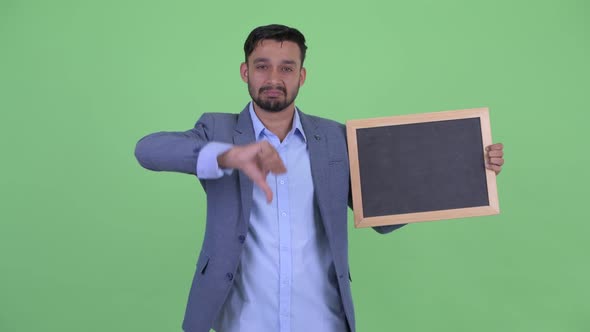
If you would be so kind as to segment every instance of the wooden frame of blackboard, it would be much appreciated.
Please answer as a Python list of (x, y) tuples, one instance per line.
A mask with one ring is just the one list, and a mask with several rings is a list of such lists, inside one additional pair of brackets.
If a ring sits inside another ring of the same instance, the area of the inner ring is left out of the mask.
[(355, 227), (368, 227), (450, 219), (500, 214), (496, 182), (496, 173), (483, 167), (485, 161), (481, 160), (482, 170), (476, 169), (475, 172), (485, 172), (484, 182), (487, 187), (487, 205), (455, 208), (416, 212), (373, 216), (368, 216), (364, 213), (359, 162), (359, 155), (357, 137), (357, 130), (372, 128), (397, 126), (411, 124), (439, 123), (443, 121), (448, 121), (479, 118), (482, 147), (482, 157), (486, 154), (485, 147), (492, 144), (489, 112), (487, 108), (470, 109), (407, 115), (357, 120), (350, 120), (346, 122), (347, 131), (353, 205)]

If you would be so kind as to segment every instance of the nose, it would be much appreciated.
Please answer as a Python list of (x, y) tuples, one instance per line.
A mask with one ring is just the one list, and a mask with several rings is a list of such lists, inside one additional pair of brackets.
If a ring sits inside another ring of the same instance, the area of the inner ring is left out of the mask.
[(279, 82), (281, 81), (279, 69), (274, 68), (276, 69), (271, 70), (269, 74), (268, 80), (271, 82)]

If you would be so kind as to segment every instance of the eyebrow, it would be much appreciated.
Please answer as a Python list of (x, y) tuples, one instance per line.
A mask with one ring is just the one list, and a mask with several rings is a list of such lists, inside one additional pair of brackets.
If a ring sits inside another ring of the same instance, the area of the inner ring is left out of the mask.
[[(255, 64), (259, 63), (270, 62), (270, 59), (266, 58), (257, 58), (252, 62)], [(281, 64), (294, 65), (298, 64), (297, 63), (296, 61), (292, 60), (285, 60), (281, 61)]]

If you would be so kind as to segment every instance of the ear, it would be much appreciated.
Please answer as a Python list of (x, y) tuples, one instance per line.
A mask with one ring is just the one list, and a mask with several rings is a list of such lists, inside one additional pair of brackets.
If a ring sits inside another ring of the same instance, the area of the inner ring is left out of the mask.
[(304, 83), (306, 78), (306, 68), (304, 67), (301, 69), (299, 81), (299, 85), (300, 87), (303, 86)]
[(240, 68), (240, 74), (243, 81), (247, 83), (248, 81), (248, 67), (247, 63), (243, 62), (245, 63), (241, 63)]

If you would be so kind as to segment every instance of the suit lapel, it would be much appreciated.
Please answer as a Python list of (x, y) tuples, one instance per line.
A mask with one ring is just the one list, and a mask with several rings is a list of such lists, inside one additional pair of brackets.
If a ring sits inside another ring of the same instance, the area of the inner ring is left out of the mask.
[(300, 120), (307, 138), (311, 167), (312, 178), (314, 186), (315, 197), (319, 208), (322, 221), (329, 239), (332, 232), (331, 225), (329, 221), (329, 211), (327, 210), (329, 205), (328, 174), (328, 169), (329, 165), (328, 154), (327, 137), (321, 133), (317, 124), (312, 118), (299, 111)]
[[(255, 142), (254, 131), (249, 112), (249, 106), (245, 106), (247, 107), (239, 114), (236, 126), (234, 131), (233, 142), (236, 145), (247, 145)], [(242, 212), (247, 225), (249, 222), (253, 196), (253, 182), (242, 172), (238, 170), (242, 208)]]

